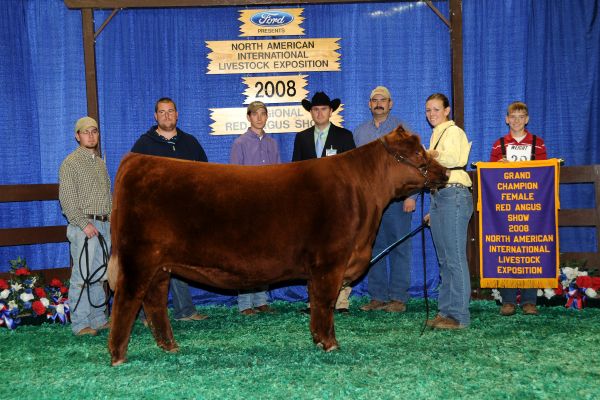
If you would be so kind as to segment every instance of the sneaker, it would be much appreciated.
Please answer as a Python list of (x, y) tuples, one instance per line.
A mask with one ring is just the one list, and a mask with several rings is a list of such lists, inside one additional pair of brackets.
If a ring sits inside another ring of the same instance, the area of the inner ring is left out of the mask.
[(465, 327), (466, 326), (462, 325), (457, 321), (452, 318), (446, 317), (441, 317), (442, 319), (435, 324), (434, 327), (436, 329), (451, 330), (464, 329)]
[(275, 310), (271, 307), (269, 305), (265, 304), (255, 308), (254, 310), (261, 313), (275, 313)]
[(439, 314), (438, 313), (434, 319), (430, 319), (426, 321), (426, 325), (429, 327), (435, 327), (438, 322), (439, 322), (446, 318), (444, 317)]
[(86, 327), (82, 329), (75, 334), (77, 336), (84, 336), (86, 335), (95, 336), (98, 334), (97, 330), (93, 329), (90, 327)]
[(192, 315), (186, 317), (178, 318), (174, 319), (177, 321), (199, 321), (208, 318), (208, 316), (206, 315), (201, 314), (197, 313), (193, 313)]
[(240, 310), (240, 314), (247, 316), (258, 314), (258, 311), (255, 310), (251, 308), (247, 308), (249, 309), (245, 309), (241, 311)]
[(401, 301), (393, 300), (385, 305), (382, 309), (387, 312), (394, 312), (401, 313), (405, 312), (407, 307), (405, 303)]
[(534, 304), (524, 304), (522, 307), (522, 311), (524, 315), (538, 315), (538, 311), (536, 305)]
[(381, 310), (385, 308), (387, 304), (388, 303), (377, 300), (372, 300), (367, 304), (362, 306), (359, 308), (363, 311), (370, 311)]
[(500, 310), (500, 314), (504, 316), (511, 316), (515, 314), (516, 312), (516, 305), (511, 303), (507, 303), (503, 304)]

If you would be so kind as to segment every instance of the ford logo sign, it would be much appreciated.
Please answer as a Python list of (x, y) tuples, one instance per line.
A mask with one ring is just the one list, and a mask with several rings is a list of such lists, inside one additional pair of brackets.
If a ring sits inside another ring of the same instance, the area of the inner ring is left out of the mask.
[(260, 12), (253, 15), (249, 20), (255, 25), (265, 27), (278, 27), (286, 25), (292, 22), (294, 18), (291, 14), (281, 11), (270, 11), (266, 12)]

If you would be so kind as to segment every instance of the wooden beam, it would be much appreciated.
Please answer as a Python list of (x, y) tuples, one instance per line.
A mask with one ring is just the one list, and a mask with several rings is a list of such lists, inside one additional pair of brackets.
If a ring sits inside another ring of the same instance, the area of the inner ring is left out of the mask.
[(58, 199), (58, 191), (59, 189), (58, 184), (28, 184), (26, 185), (0, 185), (0, 203), (7, 202), (22, 202), (33, 201), (56, 200)]
[(594, 227), (598, 224), (596, 212), (596, 209), (560, 209), (559, 212), (559, 218), (558, 222), (559, 226), (570, 227)]
[(458, 126), (464, 128), (464, 90), (463, 67), (463, 53), (462, 30), (462, 0), (450, 0), (450, 20), (451, 26), (450, 30), (451, 42), (452, 71), (453, 113), (453, 119)]
[[(351, 3), (392, 2), (388, 0), (379, 1), (375, 0), (356, 0), (352, 1), (346, 0), (301, 0), (297, 1), (287, 0), (209, 0), (64, 0), (66, 6), (71, 9), (95, 8), (100, 9), (129, 8), (193, 7), (254, 6), (289, 5), (310, 4)], [(396, 2), (415, 2), (410, 0), (395, 1)]]
[[(99, 117), (97, 82), (96, 62), (95, 53), (95, 31), (93, 13), (93, 9), (89, 8), (85, 8), (81, 10), (82, 16), (83, 38), (86, 86), (87, 108), (87, 115), (95, 119), (100, 127), (101, 124)], [(101, 151), (101, 135), (97, 148), (99, 156), (102, 156)]]
[(12, 246), (36, 244), (51, 243), (61, 243), (67, 241), (66, 230), (67, 228), (65, 224), (61, 226), (44, 226), (40, 227), (12, 228), (0, 229), (0, 246)]

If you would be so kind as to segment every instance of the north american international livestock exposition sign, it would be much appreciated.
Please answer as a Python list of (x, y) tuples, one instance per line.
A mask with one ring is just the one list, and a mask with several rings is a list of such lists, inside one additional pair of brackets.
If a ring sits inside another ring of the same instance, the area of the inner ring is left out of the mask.
[(557, 158), (543, 161), (529, 161), (505, 163), (491, 162), (483, 162), (476, 164), (479, 183), (478, 205), (479, 217), (480, 266), (481, 288), (541, 288), (556, 287), (559, 271), (558, 213), (559, 205), (558, 191), (559, 179), (559, 164)]

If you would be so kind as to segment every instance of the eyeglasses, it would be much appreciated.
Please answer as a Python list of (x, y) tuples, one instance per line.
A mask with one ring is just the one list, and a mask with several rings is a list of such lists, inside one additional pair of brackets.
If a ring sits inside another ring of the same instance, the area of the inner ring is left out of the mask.
[(95, 128), (92, 129), (78, 132), (81, 135), (94, 136), (99, 135), (99, 130)]

